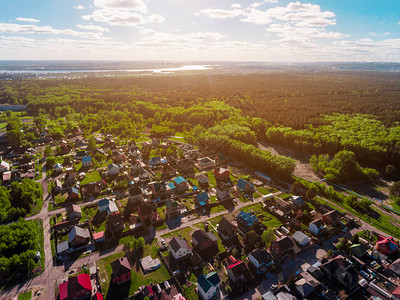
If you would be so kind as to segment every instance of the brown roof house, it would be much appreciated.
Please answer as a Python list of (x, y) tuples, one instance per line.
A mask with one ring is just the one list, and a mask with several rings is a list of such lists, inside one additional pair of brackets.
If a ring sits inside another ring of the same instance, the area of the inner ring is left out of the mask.
[(217, 238), (210, 232), (205, 232), (204, 230), (198, 229), (192, 234), (192, 239), (191, 243), (192, 243), (194, 249), (203, 250), (214, 246), (217, 245)]
[(150, 224), (157, 221), (158, 219), (157, 207), (147, 202), (141, 202), (138, 207), (137, 210), (139, 218), (146, 224)]
[(80, 219), (82, 217), (82, 213), (81, 208), (79, 205), (72, 204), (66, 208), (66, 212), (69, 220), (78, 219)]
[(218, 232), (220, 236), (223, 240), (227, 240), (236, 236), (237, 234), (237, 225), (236, 225), (231, 221), (230, 221), (225, 217), (223, 217), (218, 224)]
[(326, 213), (321, 217), (325, 224), (329, 226), (335, 226), (339, 224), (340, 222), (341, 215), (337, 210), (333, 210)]
[(293, 240), (287, 236), (279, 238), (277, 240), (272, 242), (271, 245), (271, 253), (277, 258), (279, 258), (289, 253), (293, 250), (294, 244)]
[(111, 267), (113, 272), (112, 277), (112, 283), (119, 285), (128, 281), (131, 279), (131, 267), (127, 257), (123, 257), (111, 263)]
[(77, 248), (85, 245), (89, 242), (90, 238), (90, 234), (88, 229), (86, 229), (76, 226), (74, 226), (72, 230), (69, 232), (68, 237), (70, 247)]

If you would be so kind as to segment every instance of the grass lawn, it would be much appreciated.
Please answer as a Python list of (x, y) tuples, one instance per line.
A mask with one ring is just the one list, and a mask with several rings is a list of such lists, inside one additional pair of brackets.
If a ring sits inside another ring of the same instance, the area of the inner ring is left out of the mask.
[(99, 171), (93, 171), (95, 172), (86, 173), (86, 175), (84, 179), (82, 180), (81, 185), (84, 185), (93, 182), (97, 182), (101, 180), (103, 180), (98, 172)]
[(209, 179), (209, 183), (210, 187), (215, 187), (217, 185), (216, 180), (214, 176), (213, 171), (209, 171), (208, 170), (207, 175)]
[(66, 197), (59, 194), (54, 198), (55, 205), (56, 204), (60, 204), (65, 202), (66, 198)]
[(86, 220), (87, 219), (93, 218), (96, 214), (98, 210), (98, 207), (96, 206), (92, 207), (83, 207), (82, 210), (82, 217), (80, 221), (82, 223), (84, 223)]
[(165, 237), (178, 236), (180, 233), (184, 239), (185, 238), (188, 241), (192, 240), (191, 239), (190, 233), (194, 230), (190, 227), (185, 227), (185, 228), (173, 231), (163, 235), (160, 237)]
[(192, 273), (188, 279), (185, 284), (182, 285), (183, 290), (187, 299), (190, 300), (198, 300), (199, 298), (199, 296), (197, 292), (196, 291), (196, 287), (197, 279), (193, 273)]
[(106, 296), (111, 280), (111, 276), (112, 272), (111, 263), (116, 260), (123, 257), (125, 254), (124, 252), (120, 252), (104, 258), (97, 261), (97, 266), (99, 269), (99, 274), (100, 284), (102, 288), (102, 292), (104, 296)]
[(275, 191), (271, 188), (266, 187), (262, 186), (257, 188), (259, 192), (263, 195), (266, 195), (271, 193)]
[(18, 300), (30, 300), (32, 297), (32, 291), (27, 291), (29, 292), (25, 292), (18, 295)]
[(282, 225), (282, 222), (281, 222), (275, 217), (262, 209), (262, 205), (260, 204), (257, 204), (248, 206), (242, 208), (242, 210), (246, 212), (251, 211), (253, 211), (257, 217), (258, 217), (262, 224), (269, 228), (276, 228)]
[(41, 258), (40, 259), (40, 263), (42, 270), (39, 274), (43, 272), (45, 268), (45, 262), (44, 243), (44, 238), (43, 221), (41, 220), (37, 220), (35, 221), (34, 221), (37, 227), (38, 233), (38, 239), (40, 250), (40, 254)]
[(210, 212), (211, 214), (221, 212), (226, 210), (224, 206), (220, 205), (216, 206), (211, 208), (211, 212)]
[[(153, 272), (148, 273), (144, 275), (141, 269), (137, 270), (134, 266), (132, 269), (132, 276), (131, 283), (129, 291), (129, 295), (133, 294), (137, 291), (139, 287), (143, 285), (147, 285), (151, 283), (155, 283), (162, 282), (169, 279), (171, 277), (166, 268), (164, 264), (162, 263), (161, 267)], [(115, 254), (97, 261), (97, 265), (99, 268), (100, 283), (103, 291), (103, 295), (107, 295), (107, 292), (110, 284), (112, 272), (111, 263), (116, 260), (126, 255), (123, 251), (119, 253)], [(150, 254), (153, 259), (157, 257), (158, 246), (157, 245), (157, 240), (153, 240), (153, 243), (150, 245), (146, 244), (144, 248), (143, 258), (144, 257)]]

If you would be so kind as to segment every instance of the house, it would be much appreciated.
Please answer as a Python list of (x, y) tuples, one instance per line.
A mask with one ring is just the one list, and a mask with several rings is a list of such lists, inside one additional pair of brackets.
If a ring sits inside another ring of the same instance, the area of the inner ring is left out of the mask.
[(336, 210), (332, 210), (326, 213), (321, 217), (324, 223), (329, 226), (335, 226), (339, 224), (340, 222), (341, 214)]
[(195, 231), (194, 231), (192, 235), (192, 239), (191, 243), (192, 243), (194, 249), (203, 250), (204, 250), (210, 247), (217, 245), (217, 238), (210, 232), (206, 232), (203, 230), (199, 229)]
[(91, 167), (92, 165), (92, 157), (90, 156), (84, 156), (82, 159), (82, 166), (85, 167)]
[(232, 199), (230, 186), (224, 183), (218, 183), (216, 187), (216, 195), (219, 202), (224, 201)]
[(255, 178), (267, 184), (269, 184), (271, 182), (271, 178), (264, 174), (260, 172), (255, 172), (254, 177)]
[(192, 250), (190, 246), (186, 240), (178, 237), (173, 237), (168, 246), (170, 252), (176, 260), (186, 258), (192, 255)]
[(106, 232), (112, 233), (110, 234), (114, 236), (117, 235), (123, 230), (124, 226), (123, 217), (121, 213), (117, 212), (107, 216), (106, 223)]
[(84, 229), (80, 227), (76, 226), (74, 226), (68, 235), (68, 239), (70, 247), (72, 247), (77, 248), (86, 244), (87, 244), (90, 238), (89, 230), (88, 229)]
[(63, 169), (63, 166), (60, 164), (58, 163), (54, 165), (54, 172), (57, 173), (61, 173)]
[(101, 194), (103, 187), (106, 187), (107, 185), (103, 180), (102, 181), (96, 182), (91, 182), (86, 186), (83, 189), (83, 193), (86, 199), (91, 197), (96, 198)]
[(128, 281), (131, 279), (131, 267), (127, 257), (123, 257), (121, 258), (116, 260), (111, 263), (111, 267), (113, 272), (112, 275), (112, 283), (119, 285)]
[(326, 276), (326, 280), (333, 280), (333, 282), (338, 284), (342, 288), (348, 291), (350, 291), (356, 287), (358, 283), (358, 272), (352, 268), (352, 264), (350, 261), (339, 255), (320, 265), (320, 267), (323, 272)]
[(198, 291), (204, 300), (208, 300), (216, 296), (218, 290), (220, 285), (220, 279), (217, 273), (216, 272), (212, 272), (206, 275), (202, 274), (198, 277), (197, 283)]
[(273, 200), (275, 200), (275, 204), (276, 208), (277, 208), (282, 211), (285, 215), (289, 215), (292, 211), (292, 207), (291, 204), (284, 200), (278, 197), (277, 197)]
[(195, 199), (195, 204), (196, 208), (202, 208), (208, 205), (209, 203), (209, 197), (206, 191), (196, 195), (194, 201)]
[(397, 251), (399, 246), (392, 237), (384, 237), (380, 235), (379, 234), (378, 239), (374, 247), (377, 250), (381, 253), (386, 256), (392, 255), (393, 253)]
[(297, 196), (293, 195), (289, 200), (291, 204), (295, 207), (300, 209), (301, 208), (305, 205), (305, 201), (303, 200), (301, 196)]
[(217, 182), (226, 182), (230, 180), (230, 170), (226, 168), (215, 168), (214, 171), (214, 176)]
[(77, 152), (75, 156), (75, 159), (78, 160), (82, 160), (83, 158), (83, 157), (87, 156), (87, 152), (84, 150), (81, 150), (77, 151)]
[(159, 156), (155, 156), (157, 157), (151, 157), (149, 161), (149, 166), (152, 168), (156, 168), (161, 166), (162, 162), (161, 157)]
[(315, 236), (319, 236), (323, 231), (325, 227), (324, 223), (321, 218), (318, 219), (310, 223), (308, 228), (310, 233), (314, 235)]
[(204, 170), (214, 168), (216, 166), (216, 162), (210, 158), (209, 157), (205, 157), (197, 160), (197, 163), (199, 170)]
[(364, 256), (367, 253), (368, 247), (361, 243), (357, 244), (354, 244), (350, 246), (350, 250), (352, 254), (358, 258), (360, 258)]
[(237, 185), (236, 183), (236, 190), (239, 192), (244, 193), (250, 195), (251, 195), (255, 192), (255, 188), (252, 184), (245, 180), (241, 178), (238, 181)]
[(174, 199), (168, 199), (166, 203), (166, 214), (169, 220), (174, 219), (180, 216), (180, 208), (181, 206), (179, 202), (178, 202)]
[(235, 283), (240, 285), (247, 281), (251, 280), (251, 276), (244, 262), (242, 261), (237, 261), (227, 266), (226, 269), (228, 274), (229, 280)]
[(198, 183), (199, 181), (199, 186), (202, 188), (208, 188), (209, 186), (209, 179), (207, 175), (205, 174), (201, 174), (197, 177)]
[(225, 217), (222, 217), (222, 218), (218, 224), (218, 232), (221, 237), (223, 240), (227, 240), (231, 238), (236, 236), (237, 232), (237, 225), (234, 224)]
[(150, 190), (152, 194), (152, 198), (158, 198), (165, 199), (171, 195), (172, 193), (172, 191), (170, 187), (164, 182), (154, 182), (150, 184)]
[(67, 281), (59, 285), (59, 300), (74, 300), (90, 298), (92, 291), (92, 287), (90, 277), (88, 274), (83, 273), (71, 278)]
[(274, 256), (278, 258), (283, 256), (289, 253), (293, 250), (294, 244), (293, 240), (287, 236), (283, 236), (285, 237), (281, 237), (271, 243), (271, 252)]
[(8, 172), (3, 172), (2, 175), (2, 182), (5, 183), (9, 183), (11, 180), (11, 171), (6, 171)]
[(144, 195), (141, 189), (138, 185), (134, 185), (130, 187), (128, 191), (129, 193), (129, 201), (132, 203), (140, 203), (142, 200)]
[(244, 212), (242, 209), (236, 219), (237, 220), (238, 228), (243, 234), (245, 234), (250, 231), (253, 230), (257, 233), (262, 231), (261, 224), (256, 216), (251, 212)]
[(395, 273), (397, 274), (395, 275), (400, 275), (400, 258), (398, 259), (397, 259), (391, 264), (389, 268)]
[(311, 239), (304, 233), (300, 231), (296, 231), (293, 235), (292, 237), (294, 241), (298, 244), (303, 247), (307, 246), (310, 242)]
[(80, 193), (78, 188), (74, 187), (73, 187), (69, 190), (68, 195), (68, 196), (67, 200), (70, 201), (74, 201), (79, 200), (80, 196)]
[(298, 295), (303, 299), (307, 298), (315, 289), (319, 287), (320, 283), (319, 281), (315, 279), (312, 275), (307, 272), (301, 272), (300, 274), (301, 278), (295, 282), (295, 290)]
[(81, 207), (78, 205), (72, 204), (66, 209), (66, 213), (68, 217), (69, 220), (78, 219), (80, 219), (82, 216)]
[(102, 232), (98, 232), (93, 234), (93, 238), (96, 244), (100, 243), (105, 242), (105, 236), (104, 231), (100, 231)]
[(71, 171), (67, 171), (65, 176), (64, 177), (64, 187), (70, 187), (74, 185), (76, 181), (76, 175)]
[(54, 181), (53, 194), (56, 194), (61, 193), (62, 189), (62, 185), (60, 179), (59, 181), (58, 179)]
[(180, 177), (176, 177), (173, 181), (173, 185), (174, 184), (178, 192), (188, 191), (187, 190), (189, 189), (188, 182), (182, 176), (178, 176)]
[(3, 160), (2, 162), (1, 160), (0, 167), (0, 173), (1, 173), (5, 172), (10, 171), (10, 164)]
[(267, 250), (263, 249), (258, 249), (251, 252), (248, 256), (248, 258), (251, 264), (257, 269), (257, 273), (263, 273), (267, 272), (269, 266), (273, 264), (274, 264), (274, 262), (270, 254)]
[(61, 257), (63, 255), (67, 253), (68, 253), (69, 248), (68, 241), (64, 241), (60, 243), (57, 246), (57, 255)]
[(108, 173), (110, 176), (114, 176), (119, 174), (121, 166), (114, 163), (110, 163), (112, 164), (108, 165), (107, 170), (108, 168)]
[(138, 207), (137, 210), (139, 218), (146, 224), (149, 224), (157, 221), (158, 218), (157, 207), (147, 202), (141, 202)]
[(118, 207), (115, 202), (106, 198), (104, 198), (98, 202), (98, 208), (99, 212), (107, 212), (108, 216), (109, 215), (119, 212)]

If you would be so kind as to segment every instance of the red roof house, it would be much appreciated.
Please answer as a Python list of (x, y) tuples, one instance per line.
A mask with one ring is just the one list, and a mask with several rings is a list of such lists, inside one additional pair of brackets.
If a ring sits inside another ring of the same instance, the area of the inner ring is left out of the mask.
[(376, 249), (381, 253), (387, 256), (391, 255), (392, 254), (397, 250), (399, 246), (392, 237), (384, 237), (380, 235), (379, 235), (378, 239), (375, 245), (375, 249)]
[(83, 273), (71, 278), (66, 282), (59, 285), (60, 300), (65, 300), (82, 299), (87, 297), (91, 295), (92, 291), (92, 287), (90, 277), (88, 274)]

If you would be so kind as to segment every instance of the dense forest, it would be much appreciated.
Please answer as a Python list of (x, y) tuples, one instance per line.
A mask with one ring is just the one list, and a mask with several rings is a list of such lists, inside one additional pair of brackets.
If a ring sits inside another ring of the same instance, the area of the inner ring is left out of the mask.
[[(400, 103), (397, 99), (400, 95), (400, 75), (396, 73), (361, 72), (313, 73), (282, 73), (239, 75), (180, 75), (144, 77), (145, 76), (115, 78), (111, 77), (64, 80), (26, 80), (0, 81), (0, 103), (28, 104), (27, 113), (35, 118), (35, 123), (39, 128), (44, 126), (48, 117), (58, 120), (58, 127), (49, 128), (50, 135), (56, 139), (63, 139), (65, 130), (71, 129), (78, 123), (86, 135), (96, 131), (113, 134), (125, 138), (136, 138), (144, 129), (155, 135), (182, 133), (192, 142), (208, 142), (225, 136), (231, 139), (228, 152), (233, 152), (245, 160), (256, 148), (256, 140), (267, 141), (309, 154), (329, 154), (332, 159), (337, 152), (344, 150), (353, 152), (358, 163), (374, 167), (400, 164)], [(7, 134), (17, 145), (29, 142), (33, 138), (30, 134), (20, 129), (22, 125), (14, 122), (7, 129)], [(282, 158), (267, 158), (268, 154), (263, 154), (265, 162), (264, 169), (276, 169), (269, 163)], [(292, 166), (283, 158), (286, 171), (290, 172)], [(281, 177), (289, 176), (279, 171), (275, 171)]]

